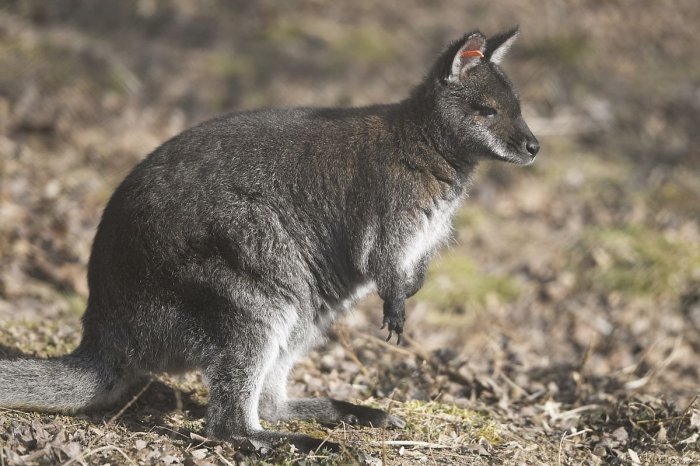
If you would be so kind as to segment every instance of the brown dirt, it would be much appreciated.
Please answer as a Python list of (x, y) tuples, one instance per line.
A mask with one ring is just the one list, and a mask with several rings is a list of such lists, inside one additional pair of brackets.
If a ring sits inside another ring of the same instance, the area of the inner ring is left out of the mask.
[(285, 427), (342, 442), (348, 450), (340, 455), (303, 455), (284, 445), (272, 452), (250, 452), (245, 446), (210, 442), (201, 437), (207, 396), (198, 374), (155, 377), (113, 411), (69, 416), (0, 410), (0, 465), (11, 464), (426, 464), (700, 464), (700, 414), (698, 364), (700, 349), (700, 135), (700, 69), (694, 44), (700, 13), (698, 2), (562, 2), (406, 2), (272, 2), (90, 2), (64, 1), (9, 1), (0, 10), (0, 356), (49, 356), (69, 352), (80, 339), (79, 318), (86, 299), (85, 266), (100, 212), (112, 190), (134, 164), (164, 140), (192, 124), (226, 110), (264, 106), (361, 104), (399, 99), (422, 76), (434, 53), (450, 40), (476, 25), (489, 34), (519, 21), (523, 34), (505, 66), (521, 90), (526, 117), (543, 144), (537, 164), (526, 169), (485, 163), (455, 224), (455, 242), (434, 261), (426, 287), (409, 304), (406, 341), (401, 347), (384, 343), (379, 326), (382, 306), (373, 296), (337, 327), (328, 344), (309, 355), (295, 370), (290, 390), (303, 396), (326, 395), (381, 406), (407, 417), (408, 427), (401, 431), (295, 423)]

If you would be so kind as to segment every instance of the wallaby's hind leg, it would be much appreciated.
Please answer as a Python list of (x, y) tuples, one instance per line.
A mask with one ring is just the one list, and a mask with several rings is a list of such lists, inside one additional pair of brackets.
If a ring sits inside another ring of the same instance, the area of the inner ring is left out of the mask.
[(293, 365), (294, 360), (288, 351), (280, 351), (275, 362), (269, 368), (265, 375), (263, 386), (259, 403), (259, 413), (261, 418), (273, 422), (279, 420), (283, 420), (284, 416), (280, 417), (284, 412), (288, 399), (287, 388), (287, 384), (289, 373)]
[(324, 424), (338, 424), (343, 423), (379, 427), (384, 426), (405, 427), (405, 421), (399, 417), (388, 413), (380, 409), (362, 406), (351, 403), (328, 398), (313, 398), (291, 399), (287, 398), (287, 385), (288, 375), (294, 364), (294, 359), (287, 351), (279, 354), (276, 362), (271, 367), (266, 375), (260, 402), (260, 413), (263, 418), (269, 421), (276, 421), (292, 419), (312, 419)]
[(302, 451), (313, 451), (324, 447), (335, 452), (340, 449), (339, 445), (301, 434), (263, 430), (259, 422), (258, 407), (265, 374), (276, 360), (279, 352), (279, 335), (271, 333), (267, 335), (258, 333), (258, 328), (239, 333), (243, 341), (237, 342), (214, 359), (205, 370), (209, 386), (209, 403), (207, 417), (207, 433), (211, 438), (223, 440), (248, 439), (258, 448), (263, 447), (269, 448), (280, 442), (287, 441)]

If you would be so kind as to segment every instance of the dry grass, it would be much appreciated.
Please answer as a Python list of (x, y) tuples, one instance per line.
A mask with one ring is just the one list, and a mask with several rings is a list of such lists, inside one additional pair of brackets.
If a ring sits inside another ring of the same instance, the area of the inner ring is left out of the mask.
[(435, 262), (424, 290), (409, 303), (406, 342), (399, 347), (385, 343), (378, 328), (382, 306), (374, 296), (338, 326), (329, 343), (301, 362), (289, 388), (299, 396), (330, 396), (385, 407), (409, 421), (404, 431), (294, 423), (282, 427), (342, 443), (348, 449), (340, 455), (303, 455), (284, 445), (268, 453), (202, 438), (207, 394), (198, 374), (156, 377), (111, 411), (68, 416), (0, 409), (0, 464), (533, 464), (700, 464), (699, 358), (700, 354), (700, 209), (698, 68), (693, 40), (700, 9), (694, 2), (648, 2), (632, 11), (617, 1), (591, 7), (585, 2), (471, 2), (466, 10), (462, 2), (301, 2), (293, 6), (265, 1), (234, 7), (212, 0), (198, 3), (141, 1), (77, 8), (70, 1), (15, 1), (0, 9), (0, 357), (22, 354), (42, 357), (67, 353), (80, 341), (79, 317), (86, 299), (85, 266), (100, 211), (114, 187), (140, 158), (169, 136), (224, 109), (262, 106), (359, 104), (399, 99), (421, 75), (436, 49), (474, 25), (489, 33), (519, 21), (524, 35), (505, 66), (521, 89), (526, 117), (542, 140), (542, 153), (536, 165), (524, 169), (485, 164), (456, 223), (455, 241)]

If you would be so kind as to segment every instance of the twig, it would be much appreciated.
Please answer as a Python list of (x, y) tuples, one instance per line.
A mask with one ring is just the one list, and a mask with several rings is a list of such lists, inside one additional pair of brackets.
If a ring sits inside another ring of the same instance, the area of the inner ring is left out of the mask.
[[(384, 466), (388, 465), (388, 460), (386, 438), (386, 428), (387, 426), (385, 422), (381, 429), (381, 437), (382, 459), (382, 465)], [(394, 388), (390, 394), (388, 398), (389, 398), (389, 403), (386, 410), (387, 414), (391, 414), (391, 409), (394, 402), (394, 397), (396, 393), (396, 388)]]
[(387, 459), (387, 454), (386, 433), (386, 425), (385, 423), (382, 427), (381, 432), (381, 446), (382, 462), (382, 466), (386, 466), (388, 464)]
[(136, 465), (137, 463), (132, 460), (122, 449), (114, 445), (108, 445), (91, 450), (80, 455), (76, 458), (73, 458), (62, 464), (62, 466), (68, 466), (76, 462), (81, 462), (82, 459), (85, 459), (95, 454), (103, 451), (114, 450), (121, 454), (129, 464)]
[[(635, 391), (642, 387), (655, 378), (675, 359), (680, 347), (683, 338), (679, 336), (674, 340), (674, 344), (668, 356), (655, 367), (651, 368), (647, 373), (647, 374), (639, 379), (626, 383), (625, 387), (633, 391)], [(637, 364), (641, 364), (641, 362)]]
[(581, 387), (583, 383), (585, 378), (584, 371), (590, 359), (593, 349), (594, 344), (592, 338), (588, 344), (585, 350), (580, 363), (577, 370), (579, 377), (577, 377), (576, 382), (575, 392), (577, 397), (581, 394)]
[(368, 370), (365, 366), (359, 359), (348, 341), (347, 336), (347, 329), (343, 327), (338, 326), (337, 333), (339, 341), (349, 356), (358, 366), (365, 377), (371, 378), (370, 374)]
[[(427, 435), (427, 439), (431, 441), (434, 426), (433, 422), (428, 424)], [(433, 465), (437, 466), (437, 462), (435, 460), (432, 447), (428, 449), (428, 454)], [(431, 443), (433, 442), (428, 442)]]
[(115, 422), (118, 418), (122, 416), (126, 410), (136, 402), (151, 385), (153, 381), (152, 377), (145, 386), (128, 402), (113, 416), (109, 419), (105, 425), (108, 426)]
[[(118, 447), (112, 445), (108, 445), (82, 453), (77, 458), (73, 458), (61, 466), (67, 466), (74, 462), (78, 462), (82, 464), (82, 460), (95, 453), (109, 449), (113, 449), (119, 452), (123, 456), (132, 464), (136, 464)], [(109, 426), (115, 422), (146, 390), (152, 383), (153, 379), (150, 379), (146, 385), (128, 402), (113, 416), (105, 423), (105, 426)], [(97, 435), (88, 443), (87, 448), (92, 447), (98, 439)]]
[(593, 350), (593, 340), (591, 339), (588, 344), (585, 350), (581, 360), (578, 367), (578, 372), (582, 373), (589, 361)]
[(228, 466), (235, 466), (234, 464), (229, 461), (222, 455), (218, 451), (214, 450), (214, 452), (219, 458), (222, 462)]
[(192, 439), (192, 437), (189, 437), (175, 430), (168, 428), (164, 426), (156, 425), (151, 428), (151, 432), (154, 429), (158, 429), (167, 431), (180, 436), (187, 439)]
[(587, 428), (580, 431), (567, 435), (565, 435), (564, 440), (568, 440), (574, 437), (585, 434), (585, 433), (592, 432), (592, 430)]
[(675, 431), (673, 440), (676, 441), (681, 425), (683, 421), (692, 407), (699, 395), (695, 395), (684, 411), (682, 416), (678, 423)]
[(562, 436), (559, 443), (558, 454), (558, 458), (557, 462), (558, 466), (561, 466), (562, 462), (561, 463), (562, 457), (562, 450), (564, 441), (566, 434), (566, 432), (565, 431), (562, 435)]
[[(356, 459), (354, 457), (350, 452), (346, 446), (344, 442), (339, 442), (342, 452), (352, 459), (352, 463), (357, 466), (360, 466)], [(315, 456), (322, 449), (324, 444), (330, 440), (331, 436), (331, 432), (328, 433), (328, 434), (321, 444), (314, 452)]]
[(0, 407), (0, 411), (8, 412), (16, 414), (23, 415), (27, 417), (32, 417), (25, 412), (12, 409), (3, 407)]
[(321, 455), (310, 453), (309, 454), (299, 455), (293, 459), (291, 464), (296, 464), (300, 463), (304, 465), (303, 460), (318, 459), (328, 459), (332, 457), (328, 455)]
[(564, 411), (554, 416), (554, 419), (559, 420), (566, 420), (579, 414), (579, 413), (591, 410), (600, 409), (602, 406), (595, 404), (590, 404), (586, 405), (580, 406), (567, 411)]
[(514, 388), (522, 393), (524, 393), (527, 397), (531, 396), (531, 395), (526, 389), (519, 385), (502, 372), (499, 374), (502, 379), (513, 388)]
[(583, 429), (583, 430), (567, 435), (565, 431), (561, 438), (559, 443), (558, 458), (558, 464), (561, 465), (561, 457), (563, 445), (564, 441), (568, 440), (572, 438), (593, 431), (590, 429)]
[[(354, 455), (350, 454), (350, 453), (346, 447), (347, 437), (347, 424), (342, 420), (341, 424), (343, 432), (343, 441), (339, 443), (343, 452), (347, 454), (351, 458), (354, 465), (359, 466), (360, 465), (355, 458)], [(318, 448), (314, 453), (313, 457), (324, 458), (323, 456), (317, 456)], [(330, 437), (330, 432), (324, 441), (325, 443)]]
[[(434, 449), (453, 448), (453, 447), (449, 445), (420, 441), (391, 440), (388, 440), (380, 443), (390, 446), (410, 446), (415, 447), (430, 448)], [(376, 442), (372, 444), (375, 446), (380, 446)]]
[(654, 423), (659, 422), (657, 423), (662, 423), (670, 421), (678, 420), (679, 419), (683, 419), (683, 415), (678, 415), (680, 416), (675, 416), (663, 418), (654, 419), (650, 419), (635, 421), (635, 424), (639, 424)]
[(656, 421), (656, 413), (653, 408), (646, 404), (639, 402), (633, 401), (629, 403), (629, 407), (635, 406), (639, 406), (647, 410), (653, 417), (652, 421)]
[[(358, 332), (355, 334), (365, 339), (378, 344), (381, 346), (394, 352), (408, 356), (414, 357), (418, 355), (420, 357), (416, 352), (405, 349), (396, 345), (390, 344), (379, 338), (371, 335)], [(403, 340), (407, 339), (404, 335)]]

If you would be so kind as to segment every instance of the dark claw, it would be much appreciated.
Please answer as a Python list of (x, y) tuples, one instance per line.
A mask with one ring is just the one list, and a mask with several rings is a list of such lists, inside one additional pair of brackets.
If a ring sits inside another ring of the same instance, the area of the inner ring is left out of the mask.
[(401, 333), (397, 333), (397, 346), (401, 344), (401, 335), (402, 335)]
[(380, 330), (381, 330), (385, 328), (386, 326), (386, 322), (385, 322), (381, 325)]
[(393, 335), (393, 333), (390, 329), (389, 334), (386, 340), (388, 342), (389, 342)]
[(388, 414), (387, 417), (386, 421), (387, 425), (391, 425), (398, 428), (404, 428), (406, 425), (406, 421), (400, 417), (393, 415)]

